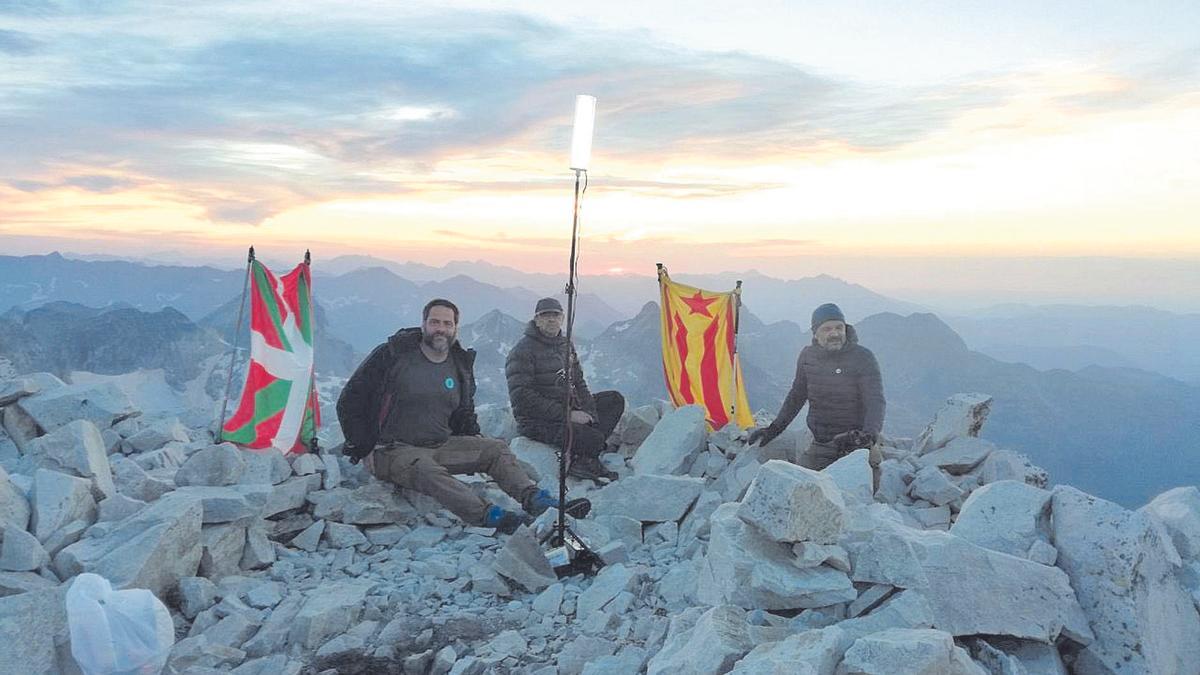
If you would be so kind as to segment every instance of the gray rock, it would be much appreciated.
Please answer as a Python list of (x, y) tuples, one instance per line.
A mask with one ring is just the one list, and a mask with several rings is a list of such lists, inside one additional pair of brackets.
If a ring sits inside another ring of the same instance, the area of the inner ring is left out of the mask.
[(316, 648), (330, 637), (344, 632), (359, 619), (371, 584), (347, 581), (330, 583), (310, 591), (307, 595), (303, 605), (295, 616), (289, 636), (290, 642), (310, 650)]
[(407, 527), (396, 525), (383, 525), (385, 526), (370, 527), (364, 528), (363, 532), (369, 542), (375, 546), (390, 546), (398, 543), (409, 530)]
[[(639, 546), (643, 543), (643, 525), (640, 520), (620, 515), (605, 515), (601, 514), (592, 516), (592, 520), (607, 531), (610, 541), (622, 541), (630, 550)], [(707, 522), (704, 527), (707, 529)], [(632, 478), (622, 479), (629, 480)]]
[(964, 474), (971, 471), (981, 464), (997, 448), (990, 442), (973, 436), (960, 436), (952, 440), (943, 447), (920, 456), (916, 461), (918, 469), (933, 466), (953, 475)]
[(100, 428), (106, 428), (123, 419), (139, 414), (129, 397), (116, 385), (110, 382), (70, 385), (42, 391), (37, 394), (20, 399), (13, 405), (28, 415), (44, 431), (49, 432), (71, 422), (78, 420), (90, 421)]
[(838, 675), (956, 675), (959, 671), (952, 668), (953, 638), (950, 634), (937, 630), (896, 628), (859, 638), (846, 651), (837, 671)]
[(25, 496), (11, 481), (6, 471), (0, 466), (0, 536), (9, 528), (14, 528), (24, 530), (28, 528), (31, 515), (29, 502)]
[(8, 406), (22, 398), (36, 394), (45, 389), (50, 390), (67, 386), (62, 380), (50, 373), (40, 372), (0, 381), (0, 407)]
[[(310, 491), (319, 488), (319, 477), (313, 476), (297, 476), (288, 479), (281, 483), (272, 487), (272, 492), (262, 510), (262, 517), (267, 518), (291, 510), (302, 508), (306, 503), (306, 497)], [(309, 479), (316, 478), (316, 481)]]
[(326, 541), (330, 547), (335, 549), (348, 548), (362, 545), (367, 543), (367, 539), (356, 526), (333, 522), (329, 522), (325, 528), (324, 535)]
[(935, 529), (944, 531), (950, 528), (951, 522), (951, 510), (949, 506), (940, 506), (936, 507), (917, 507), (909, 508), (907, 512), (920, 526), (923, 529)]
[(468, 572), (470, 577), (472, 592), (504, 596), (510, 595), (510, 589), (507, 584), (492, 567), (483, 563), (477, 563), (470, 568)]
[(639, 581), (640, 575), (637, 571), (622, 564), (616, 564), (604, 568), (597, 574), (592, 583), (579, 597), (577, 603), (577, 616), (586, 616), (601, 609), (614, 598), (622, 592), (631, 590)]
[(1007, 480), (987, 484), (977, 489), (966, 500), (949, 532), (982, 547), (1020, 557), (1028, 557), (1028, 553), (1035, 542), (1046, 542), (1049, 530), (1051, 493), (1023, 482)]
[(22, 529), (10, 528), (4, 535), (3, 541), (0, 547), (0, 570), (17, 572), (24, 571), (35, 571), (48, 565), (50, 561), (46, 551), (36, 537)]
[(886, 459), (881, 462), (879, 469), (879, 484), (875, 494), (876, 500), (892, 504), (899, 503), (907, 493), (909, 484), (913, 478), (913, 472), (907, 463), (896, 459)]
[[(271, 447), (260, 450), (239, 449), (244, 465), (244, 469), (238, 481), (244, 484), (260, 484), (277, 485), (285, 481), (292, 476), (293, 470), (292, 466), (277, 448)], [(309, 456), (307, 452), (299, 457)]]
[(239, 573), (247, 536), (245, 526), (236, 524), (218, 524), (216, 525), (203, 525), (201, 535), (202, 552), (198, 572), (199, 576), (216, 580)]
[(295, 537), (290, 541), (291, 546), (305, 551), (312, 552), (316, 551), (326, 526), (326, 521), (318, 520)]
[[(31, 572), (6, 572), (0, 571), (0, 598), (34, 591), (57, 588), (58, 584), (38, 574)], [(4, 617), (0, 617), (1, 623)]]
[(953, 439), (961, 437), (977, 437), (989, 414), (992, 397), (986, 394), (972, 393), (961, 393), (950, 397), (943, 408), (937, 412), (934, 420), (914, 441), (913, 450), (919, 454), (927, 453), (944, 447)]
[(120, 494), (116, 494), (102, 500), (98, 505), (98, 522), (117, 522), (136, 513), (146, 506), (146, 502)]
[(557, 672), (561, 675), (577, 675), (582, 673), (587, 664), (614, 653), (617, 646), (613, 640), (587, 636), (580, 636), (568, 643), (557, 655)]
[(265, 568), (275, 562), (276, 558), (274, 546), (268, 537), (265, 524), (260, 522), (253, 524), (247, 528), (245, 548), (239, 564), (242, 570), (256, 570)]
[(1163, 524), (1169, 534), (1178, 553), (1185, 560), (1200, 559), (1200, 488), (1189, 486), (1169, 490), (1159, 495), (1139, 510)]
[(56, 530), (43, 542), (43, 546), (52, 559), (61, 551), (68, 546), (77, 542), (83, 537), (84, 533), (90, 530), (94, 532), (94, 536), (105, 534), (110, 530), (101, 531), (100, 527), (95, 527), (87, 520), (81, 520), (72, 521)]
[(1048, 484), (1048, 475), (1046, 471), (1032, 464), (1028, 458), (1013, 451), (1002, 449), (998, 449), (990, 453), (985, 461), (976, 469), (981, 483), (986, 484), (1003, 480), (1014, 480), (1022, 482), (1041, 488), (1046, 488)]
[(808, 568), (826, 565), (847, 573), (851, 571), (848, 553), (843, 547), (836, 545), (825, 545), (808, 542), (801, 542), (793, 545), (792, 550), (795, 556), (793, 563), (802, 568)]
[(538, 592), (557, 582), (557, 578), (550, 563), (529, 530), (523, 526), (510, 536), (502, 549), (496, 555), (494, 567), (499, 574), (519, 584), (530, 592)]
[(246, 593), (246, 599), (250, 606), (261, 609), (269, 609), (274, 607), (282, 601), (283, 597), (281, 584), (272, 581), (268, 581), (258, 585)]
[(187, 461), (186, 447), (182, 444), (172, 443), (156, 450), (130, 456), (136, 463), (148, 472), (161, 469), (170, 471), (171, 477)]
[(371, 525), (405, 523), (415, 519), (417, 513), (413, 506), (398, 494), (394, 486), (375, 480), (352, 491), (339, 521), (348, 524)]
[(671, 637), (659, 652), (649, 662), (646, 675), (663, 675), (669, 673), (719, 674), (728, 672), (734, 664), (749, 652), (754, 646), (743, 608), (725, 605), (711, 608), (698, 618), (694, 626)]
[(843, 499), (856, 501), (860, 503), (871, 503), (874, 499), (873, 471), (869, 463), (870, 449), (860, 448), (841, 458), (821, 471), (831, 478), (841, 491)]
[(204, 631), (203, 635), (211, 645), (217, 645), (230, 648), (238, 648), (256, 632), (260, 626), (258, 622), (252, 621), (242, 614), (238, 613), (232, 613), (221, 619), (216, 625)]
[(36, 422), (17, 405), (11, 405), (0, 409), (1, 418), (0, 418), (6, 433), (11, 441), (22, 453), (28, 442), (39, 436), (41, 432)]
[(710, 531), (710, 518), (712, 514), (724, 501), (719, 493), (709, 490), (705, 490), (699, 496), (690, 510), (681, 522), (679, 529), (679, 547), (685, 547), (698, 538), (707, 537)]
[(286, 655), (278, 654), (272, 656), (255, 659), (246, 662), (231, 671), (229, 675), (301, 675), (303, 664), (297, 661), (290, 660)]
[(595, 551), (596, 555), (602, 560), (605, 565), (614, 565), (627, 561), (629, 558), (628, 550), (624, 541), (611, 541)]
[(125, 438), (125, 444), (133, 453), (140, 453), (149, 452), (160, 448), (170, 443), (190, 443), (191, 439), (185, 427), (175, 418), (158, 420), (143, 427), (138, 431)]
[(34, 477), (32, 530), (40, 541), (45, 542), (54, 531), (75, 520), (83, 520), (89, 523), (95, 522), (97, 509), (88, 480), (45, 469), (38, 469)]
[(594, 494), (592, 500), (594, 512), (609, 515), (617, 515), (648, 522), (679, 521), (704, 489), (704, 479), (675, 476), (645, 475), (634, 475), (609, 484)]
[(105, 445), (100, 433), (94, 424), (86, 420), (76, 420), (60, 426), (49, 433), (28, 443), (25, 452), (37, 464), (49, 469), (92, 480), (100, 495), (110, 496), (116, 493)]
[(239, 522), (245, 524), (261, 515), (273, 491), (272, 486), (260, 485), (235, 485), (224, 487), (195, 485), (177, 488), (175, 494), (199, 501), (203, 506), (204, 524)]
[(309, 475), (324, 471), (324, 463), (318, 455), (310, 453), (302, 453), (293, 460), (291, 467), (295, 474), (301, 476)]
[(630, 463), (636, 475), (677, 475), (686, 473), (699, 453), (704, 449), (707, 432), (706, 412), (700, 405), (688, 405), (668, 413), (659, 421), (650, 434), (641, 444)]
[(552, 446), (538, 442), (524, 436), (518, 436), (510, 442), (510, 449), (517, 458), (530, 472), (530, 477), (542, 488), (557, 494), (559, 465), (556, 449)]
[(198, 501), (173, 494), (165, 496), (134, 516), (121, 521), (111, 532), (102, 537), (84, 539), (65, 548), (54, 558), (54, 569), (63, 579), (82, 572), (92, 572), (105, 577), (117, 588), (146, 588), (161, 597), (183, 577), (195, 576), (201, 558), (201, 529), (202, 507)]
[(231, 443), (221, 443), (200, 450), (190, 456), (175, 473), (174, 483), (178, 486), (227, 486), (238, 483), (246, 468), (243, 452)]
[(149, 475), (144, 468), (132, 460), (119, 455), (112, 457), (111, 465), (117, 490), (120, 494), (145, 502), (150, 502), (175, 489), (174, 484), (158, 479)]
[(857, 594), (846, 574), (828, 567), (802, 569), (793, 562), (794, 556), (787, 546), (770, 540), (738, 517), (738, 504), (728, 503), (718, 507), (711, 520), (712, 533), (709, 547), (700, 571), (698, 599), (705, 604), (714, 605), (732, 604), (748, 609), (785, 609), (817, 607), (854, 600)]
[(730, 675), (761, 675), (771, 673), (805, 675), (832, 675), (850, 641), (844, 631), (834, 625), (826, 628), (810, 630), (792, 635), (782, 640), (758, 645), (736, 664)]
[(763, 464), (737, 510), (737, 514), (741, 519), (754, 526), (768, 538), (778, 542), (810, 541), (821, 544), (836, 543), (843, 527), (845, 516), (845, 505), (838, 487), (830, 476), (780, 460), (771, 460)]
[(657, 406), (650, 404), (627, 410), (620, 421), (618, 431), (622, 444), (636, 447), (642, 444), (654, 429), (660, 418), (660, 414)]
[(895, 590), (895, 587), (884, 584), (872, 585), (862, 591), (858, 598), (849, 605), (847, 609), (847, 617), (852, 618), (857, 617), (868, 612), (875, 607), (880, 604)]
[[(211, 669), (220, 672), (229, 670), (244, 661), (246, 654), (242, 650), (222, 645), (211, 644), (205, 635), (197, 635), (177, 642), (172, 649), (168, 659), (167, 672), (194, 672), (193, 669)], [(200, 670), (205, 675), (210, 671)]]
[(304, 597), (297, 594), (287, 596), (268, 616), (259, 631), (242, 646), (248, 656), (255, 657), (261, 657), (282, 651), (286, 644), (295, 619), (305, 601)]
[(563, 583), (554, 583), (541, 592), (534, 600), (532, 606), (534, 611), (544, 616), (554, 615), (558, 613), (563, 597), (565, 590)]
[(1073, 669), (1080, 674), (1141, 672), (1150, 673), (1200, 673), (1200, 615), (1173, 573), (1168, 557), (1169, 542), (1144, 514), (1128, 511), (1115, 504), (1086, 494), (1066, 485), (1054, 488), (1052, 502), (1052, 539), (1059, 553), (1057, 565), (1068, 573), (1096, 637), (1079, 655)]
[(918, 470), (909, 488), (909, 494), (915, 498), (922, 499), (938, 506), (947, 504), (963, 496), (963, 491), (948, 479), (945, 474), (936, 467), (931, 466)]
[(929, 602), (934, 616), (934, 627), (956, 636), (977, 634), (1002, 635), (1053, 642), (1061, 633), (1079, 642), (1089, 642), (1092, 636), (1069, 581), (1060, 570), (980, 547), (945, 532), (915, 530), (897, 526), (883, 526), (876, 530), (868, 543), (846, 542), (851, 554), (854, 580), (918, 589)]
[(55, 675), (80, 672), (69, 650), (69, 635), (65, 601), (66, 585), (56, 588), (33, 590), (18, 595), (0, 598), (0, 650), (0, 675)]
[(181, 613), (189, 620), (193, 620), (199, 613), (212, 607), (217, 602), (217, 587), (209, 579), (201, 577), (183, 577), (178, 582), (178, 587)]
[(324, 473), (323, 487), (327, 490), (338, 487), (342, 481), (342, 471), (339, 456), (330, 454), (320, 456), (323, 460), (325, 470)]

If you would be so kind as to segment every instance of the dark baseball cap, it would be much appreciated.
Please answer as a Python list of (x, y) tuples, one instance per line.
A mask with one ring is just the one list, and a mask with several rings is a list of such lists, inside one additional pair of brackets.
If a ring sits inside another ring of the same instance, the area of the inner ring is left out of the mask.
[(557, 312), (562, 313), (563, 309), (561, 304), (556, 298), (550, 297), (546, 297), (539, 300), (536, 305), (535, 311), (535, 315), (550, 312)]

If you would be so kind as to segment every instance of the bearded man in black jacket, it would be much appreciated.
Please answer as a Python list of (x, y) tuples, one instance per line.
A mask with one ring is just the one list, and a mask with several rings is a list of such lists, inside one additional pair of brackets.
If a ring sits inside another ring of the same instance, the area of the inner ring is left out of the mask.
[(877, 466), (881, 458), (876, 448), (886, 409), (879, 366), (872, 352), (859, 344), (853, 326), (846, 324), (844, 315), (836, 304), (826, 302), (812, 313), (812, 344), (804, 348), (799, 355), (793, 384), (775, 420), (769, 426), (750, 432), (748, 443), (766, 445), (782, 433), (808, 401), (807, 424), (813, 435), (813, 441), (800, 460), (801, 465), (814, 470), (821, 470), (857, 448), (871, 448), (871, 465)]
[[(423, 309), (422, 327), (402, 329), (370, 353), (348, 381), (337, 401), (337, 413), (345, 438), (344, 452), (355, 462), (362, 460), (375, 477), (434, 497), (468, 524), (494, 528), (510, 534), (532, 518), (486, 501), (453, 475), (480, 472), (490, 475), (502, 490), (519, 502), (527, 514), (535, 516), (560, 503), (549, 491), (539, 489), (520, 466), (504, 441), (482, 437), (475, 412), (474, 350), (463, 348), (457, 340), (459, 309), (450, 301), (438, 298), (430, 301)], [(591, 508), (585, 499), (569, 502), (567, 512), (580, 518)]]
[[(569, 415), (572, 446), (569, 474), (577, 478), (615, 480), (618, 475), (602, 466), (599, 459), (608, 438), (624, 411), (625, 400), (617, 391), (598, 392), (594, 395), (589, 391), (575, 352), (562, 332), (564, 314), (559, 300), (549, 297), (538, 301), (533, 319), (528, 323), (524, 335), (507, 357), (505, 370), (513, 413), (522, 436), (560, 448), (564, 447), (567, 430), (566, 419)], [(567, 392), (566, 375), (569, 366), (572, 374), (571, 392)], [(570, 400), (569, 414), (567, 410), (568, 396)]]

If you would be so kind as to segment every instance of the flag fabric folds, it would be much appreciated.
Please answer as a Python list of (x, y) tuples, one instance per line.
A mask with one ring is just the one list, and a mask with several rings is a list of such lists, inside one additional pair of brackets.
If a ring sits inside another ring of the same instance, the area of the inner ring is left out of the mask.
[(283, 454), (304, 452), (315, 436), (320, 423), (314, 376), (312, 301), (310, 265), (302, 263), (282, 278), (276, 278), (268, 268), (256, 259), (251, 264), (250, 360), (238, 408), (222, 427), (221, 439), (252, 449), (278, 448)]
[(661, 301), (661, 330), (663, 365), (669, 396), (676, 407), (692, 404), (704, 405), (710, 427), (715, 430), (732, 421), (744, 429), (754, 424), (746, 394), (736, 347), (738, 313), (740, 308), (740, 287), (730, 292), (715, 293), (671, 281), (666, 269), (660, 265), (658, 270)]

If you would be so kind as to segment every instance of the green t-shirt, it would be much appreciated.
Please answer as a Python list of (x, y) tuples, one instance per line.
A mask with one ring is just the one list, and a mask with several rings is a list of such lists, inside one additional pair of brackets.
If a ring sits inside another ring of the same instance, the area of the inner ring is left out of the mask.
[(424, 447), (438, 447), (451, 436), (450, 417), (460, 404), (461, 396), (458, 374), (451, 357), (440, 363), (431, 362), (419, 348), (401, 356), (393, 371), (395, 379), (391, 386), (392, 398), (381, 430), (380, 443), (395, 442)]

